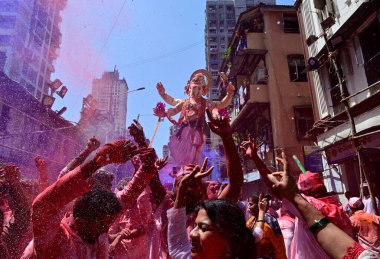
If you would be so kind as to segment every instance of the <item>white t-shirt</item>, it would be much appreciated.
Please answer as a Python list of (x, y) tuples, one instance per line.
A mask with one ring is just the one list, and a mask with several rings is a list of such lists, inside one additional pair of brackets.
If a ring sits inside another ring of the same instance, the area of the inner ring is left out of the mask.
[[(364, 211), (367, 213), (371, 214), (375, 214), (375, 212), (372, 207), (372, 205), (371, 198), (369, 197), (367, 198), (363, 197), (362, 202), (363, 200), (364, 207)], [(379, 200), (376, 196), (375, 198), (377, 203), (377, 207), (380, 213), (380, 205)]]

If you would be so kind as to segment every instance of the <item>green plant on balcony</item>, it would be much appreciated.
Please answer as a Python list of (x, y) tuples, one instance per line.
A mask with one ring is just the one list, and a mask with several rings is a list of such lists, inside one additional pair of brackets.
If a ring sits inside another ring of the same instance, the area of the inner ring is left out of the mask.
[(228, 47), (222, 55), (221, 57), (224, 59), (229, 59), (231, 56), (232, 51), (231, 47)]

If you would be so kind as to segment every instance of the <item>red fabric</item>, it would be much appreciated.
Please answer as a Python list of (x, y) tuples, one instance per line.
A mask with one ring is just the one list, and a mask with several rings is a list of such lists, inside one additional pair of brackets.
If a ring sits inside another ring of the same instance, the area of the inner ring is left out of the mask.
[[(33, 204), (33, 213), (32, 217), (35, 248), (38, 258), (72, 258), (72, 256), (65, 257), (65, 254), (76, 255), (81, 259), (86, 257), (81, 257), (82, 251), (91, 251), (95, 254), (94, 258), (107, 258), (103, 256), (103, 245), (86, 245), (77, 238), (68, 226), (61, 224), (61, 211), (67, 203), (91, 190), (87, 180), (90, 175), (96, 171), (96, 163), (90, 161), (78, 167), (58, 180), (42, 192), (35, 200)], [(155, 170), (147, 172), (142, 166), (125, 188), (117, 195), (125, 209), (131, 208), (136, 201), (137, 198), (145, 188), (153, 176), (156, 172)], [(79, 246), (81, 247), (80, 251), (75, 252), (73, 249)]]
[(333, 195), (324, 197), (318, 199), (308, 196), (304, 196), (307, 200), (310, 203), (326, 217), (333, 223), (337, 226), (342, 230), (352, 237), (353, 237), (353, 229), (350, 220), (348, 216), (344, 211), (342, 206), (339, 201), (337, 195)]
[(298, 184), (298, 188), (303, 192), (312, 190), (322, 186), (324, 186), (324, 184), (323, 179), (321, 175), (317, 173), (313, 173), (308, 171), (306, 173), (302, 174), (299, 175)]
[(343, 257), (343, 259), (355, 259), (359, 257), (361, 253), (363, 253), (365, 249), (358, 243), (356, 241), (353, 246), (347, 248), (347, 255), (346, 253)]

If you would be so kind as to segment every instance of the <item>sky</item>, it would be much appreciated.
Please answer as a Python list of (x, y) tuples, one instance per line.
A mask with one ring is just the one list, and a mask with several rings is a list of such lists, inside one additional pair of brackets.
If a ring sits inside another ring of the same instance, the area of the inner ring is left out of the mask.
[[(103, 71), (112, 71), (116, 67), (119, 71), (120, 77), (125, 78), (130, 90), (145, 87), (143, 91), (131, 92), (128, 96), (127, 126), (140, 114), (140, 122), (144, 127), (147, 138), (151, 139), (157, 122), (157, 117), (153, 116), (152, 109), (161, 99), (157, 92), (156, 87), (157, 82), (162, 82), (168, 94), (178, 98), (186, 98), (183, 89), (189, 77), (193, 71), (205, 67), (205, 46), (204, 39), (205, 17), (205, 0), (68, 0), (68, 4), (62, 12), (62, 21), (60, 25), (62, 36), (62, 41), (59, 56), (55, 63), (55, 72), (51, 79), (59, 78), (69, 90), (64, 99), (57, 98), (52, 109), (58, 110), (64, 106), (68, 108), (63, 117), (74, 122), (78, 122), (83, 98), (91, 93), (91, 83), (94, 78), (100, 78)], [(162, 155), (162, 146), (168, 143), (170, 122), (166, 120), (161, 123), (153, 145), (159, 155)], [(294, 4), (293, 0), (277, 1), (277, 4)]]

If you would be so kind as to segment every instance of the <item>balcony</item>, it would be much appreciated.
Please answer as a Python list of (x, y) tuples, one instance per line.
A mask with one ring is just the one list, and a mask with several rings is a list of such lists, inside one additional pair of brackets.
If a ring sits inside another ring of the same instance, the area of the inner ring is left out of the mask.
[(231, 53), (229, 58), (231, 64), (230, 77), (234, 77), (238, 75), (243, 75), (250, 76), (255, 69), (257, 65), (266, 53), (264, 37), (263, 33), (246, 33), (235, 39), (231, 49)]
[(264, 34), (262, 33), (248, 33), (246, 36), (247, 44), (247, 48), (250, 49), (264, 50), (265, 48), (265, 43)]

